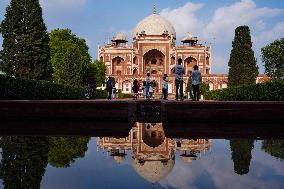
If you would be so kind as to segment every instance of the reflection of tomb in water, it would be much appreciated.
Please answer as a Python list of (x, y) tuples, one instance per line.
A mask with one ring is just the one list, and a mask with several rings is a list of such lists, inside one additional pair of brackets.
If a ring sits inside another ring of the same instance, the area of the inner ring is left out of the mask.
[(178, 151), (182, 154), (180, 156), (183, 161), (190, 162), (200, 157), (202, 152), (205, 152), (210, 149), (210, 142), (206, 139), (174, 139), (166, 138), (162, 124), (163, 123), (135, 123), (129, 134), (129, 136), (125, 138), (105, 137), (98, 138), (97, 143), (98, 148), (108, 153), (117, 163), (122, 163), (126, 155), (132, 152), (132, 156), (133, 160), (132, 165), (137, 173), (146, 180), (152, 183), (158, 182), (167, 176), (173, 169), (175, 162), (175, 152)]

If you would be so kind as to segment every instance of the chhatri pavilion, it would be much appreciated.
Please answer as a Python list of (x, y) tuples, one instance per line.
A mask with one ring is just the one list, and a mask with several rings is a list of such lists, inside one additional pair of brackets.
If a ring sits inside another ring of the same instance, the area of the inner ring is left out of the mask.
[[(154, 13), (140, 21), (135, 28), (133, 34), (133, 40), (131, 45), (128, 44), (128, 41), (122, 33), (116, 34), (118, 35), (111, 40), (111, 43), (104, 46), (99, 46), (98, 51), (98, 58), (106, 64), (106, 75), (115, 78), (115, 87), (125, 93), (131, 93), (132, 84), (135, 78), (137, 79), (141, 86), (148, 72), (151, 74), (151, 80), (156, 81), (156, 87), (155, 92), (160, 93), (162, 90), (162, 79), (164, 74), (168, 75), (170, 79), (169, 86), (169, 93), (174, 93), (174, 76), (172, 72), (173, 67), (177, 64), (177, 61), (180, 57), (183, 61), (183, 65), (185, 69), (184, 85), (186, 85), (189, 72), (193, 70), (193, 65), (198, 65), (202, 75), (203, 82), (208, 83), (211, 90), (226, 88), (228, 79), (226, 74), (212, 74), (211, 70), (212, 64), (212, 54), (211, 47), (201, 44), (199, 38), (188, 33), (186, 33), (180, 44), (176, 46), (176, 33), (175, 29), (171, 23), (163, 17), (156, 14), (156, 11), (154, 7)], [(267, 77), (263, 76), (258, 76), (256, 83), (261, 82)]]

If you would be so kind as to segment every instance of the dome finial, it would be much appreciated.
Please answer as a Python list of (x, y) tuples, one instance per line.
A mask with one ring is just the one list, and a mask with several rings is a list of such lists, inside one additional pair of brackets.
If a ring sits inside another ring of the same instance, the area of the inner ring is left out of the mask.
[(154, 3), (154, 7), (153, 14), (157, 15), (156, 14), (156, 5)]

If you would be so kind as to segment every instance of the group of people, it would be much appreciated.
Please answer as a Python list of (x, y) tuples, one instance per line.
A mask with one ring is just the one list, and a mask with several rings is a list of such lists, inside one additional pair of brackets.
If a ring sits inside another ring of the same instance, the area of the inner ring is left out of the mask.
[[(177, 94), (180, 94), (180, 98), (183, 102), (184, 98), (183, 91), (183, 82), (184, 84), (183, 78), (184, 72), (185, 74), (184, 68), (182, 65), (182, 58), (178, 59), (178, 65), (175, 66), (173, 70), (173, 72), (175, 75), (176, 96), (176, 98), (174, 99), (178, 100), (179, 95)], [(200, 91), (199, 86), (202, 80), (201, 73), (197, 65), (196, 64), (193, 68), (193, 70), (190, 74), (189, 77), (191, 77), (192, 83), (193, 95), (193, 99), (191, 100), (198, 101), (199, 101)]]
[[(178, 63), (173, 69), (173, 73), (175, 76), (175, 82), (176, 94), (175, 98), (178, 102), (180, 96), (180, 100), (182, 101), (184, 100), (183, 87), (183, 82), (184, 84), (183, 78), (185, 73), (185, 69), (182, 65), (182, 59), (180, 58), (178, 59)], [(199, 101), (199, 97), (200, 93), (199, 85), (201, 81), (201, 73), (198, 69), (198, 68), (197, 64), (193, 68), (194, 70), (190, 73), (189, 78), (190, 76), (192, 80), (193, 96), (193, 100), (195, 101)], [(151, 96), (151, 84), (150, 73), (147, 73), (145, 81), (144, 80), (142, 88), (143, 92), (143, 95), (145, 100), (149, 100)], [(168, 96), (168, 86), (169, 78), (167, 74), (164, 74), (163, 79), (162, 90), (163, 96), (161, 97), (165, 100), (167, 100)], [(112, 92), (114, 84), (114, 83), (113, 79), (109, 78), (106, 84), (107, 89), (108, 93), (108, 99), (110, 100), (112, 96)], [(133, 87), (132, 88), (134, 95), (134, 100), (137, 100), (139, 95), (139, 87), (140, 89), (139, 83), (137, 79), (135, 79), (133, 83)]]
[[(155, 88), (155, 82), (151, 81), (150, 77), (150, 73), (147, 73), (146, 78), (146, 79), (143, 83), (142, 89), (143, 93), (142, 93), (145, 100), (149, 100), (155, 95), (153, 95)], [(168, 93), (168, 83), (169, 79), (167, 75), (168, 74), (164, 74), (163, 81), (163, 87), (162, 92), (163, 90), (163, 99), (167, 99)], [(137, 79), (135, 79), (133, 83), (133, 87), (132, 88), (134, 95), (134, 100), (137, 100), (139, 95), (139, 89), (140, 87)]]

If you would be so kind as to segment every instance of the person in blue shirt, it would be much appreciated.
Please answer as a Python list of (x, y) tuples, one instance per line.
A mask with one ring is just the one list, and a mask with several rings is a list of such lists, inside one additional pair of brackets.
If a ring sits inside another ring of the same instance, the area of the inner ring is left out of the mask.
[(149, 100), (150, 98), (149, 89), (150, 91), (150, 81), (151, 83), (150, 77), (150, 73), (147, 73), (146, 78), (146, 95), (145, 99)]
[(199, 101), (200, 92), (199, 85), (201, 81), (201, 73), (198, 69), (198, 67), (196, 64), (193, 68), (195, 69), (192, 72), (191, 76), (192, 80), (193, 96), (193, 100)]
[(176, 100), (178, 100), (178, 91), (180, 91), (180, 99), (183, 100), (183, 74), (185, 73), (184, 68), (182, 65), (182, 60), (180, 57), (178, 60), (178, 65), (175, 66), (173, 70), (174, 76), (175, 74), (175, 78), (176, 94)]

